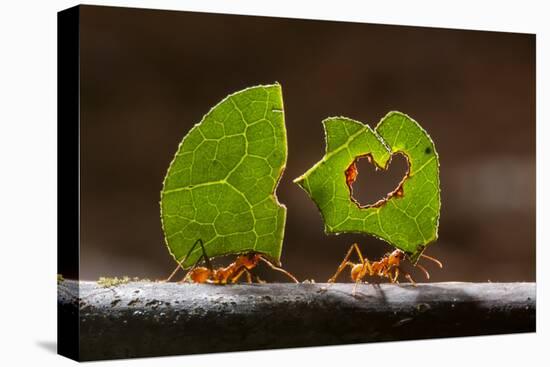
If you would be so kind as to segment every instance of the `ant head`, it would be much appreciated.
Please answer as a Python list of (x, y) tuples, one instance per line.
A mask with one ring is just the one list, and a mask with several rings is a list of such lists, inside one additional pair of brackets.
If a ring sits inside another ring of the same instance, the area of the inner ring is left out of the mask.
[(399, 250), (395, 250), (389, 255), (388, 259), (389, 261), (389, 265), (393, 265), (398, 266), (402, 260), (403, 261), (405, 258), (405, 254), (403, 251)]

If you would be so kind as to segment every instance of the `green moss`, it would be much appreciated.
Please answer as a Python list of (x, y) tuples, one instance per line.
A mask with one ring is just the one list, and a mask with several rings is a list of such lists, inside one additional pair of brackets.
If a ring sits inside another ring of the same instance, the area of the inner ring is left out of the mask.
[(100, 277), (97, 282), (97, 284), (103, 287), (113, 287), (131, 282), (136, 282), (140, 281), (145, 282), (149, 282), (150, 280), (146, 278), (141, 279), (137, 277), (134, 277), (124, 276), (120, 278), (116, 277)]

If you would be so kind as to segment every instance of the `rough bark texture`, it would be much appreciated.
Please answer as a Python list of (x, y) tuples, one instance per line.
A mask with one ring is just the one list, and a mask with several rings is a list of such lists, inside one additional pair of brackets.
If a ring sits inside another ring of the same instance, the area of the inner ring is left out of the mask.
[(76, 282), (66, 280), (59, 284), (58, 300), (61, 336), (64, 316), (79, 313), (80, 341), (79, 360), (89, 360), (262, 349), (445, 337), (527, 332), (535, 332), (536, 299), (534, 283), (441, 283), (410, 285), (360, 285), (356, 296), (352, 296), (353, 284), (333, 284), (326, 290), (326, 284), (248, 284), (224, 286), (165, 283), (135, 282), (104, 289), (93, 282)]

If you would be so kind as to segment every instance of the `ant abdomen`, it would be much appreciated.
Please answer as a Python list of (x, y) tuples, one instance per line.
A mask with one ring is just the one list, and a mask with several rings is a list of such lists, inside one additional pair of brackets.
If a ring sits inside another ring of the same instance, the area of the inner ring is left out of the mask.
[(351, 272), (351, 277), (353, 281), (356, 281), (364, 276), (362, 273), (364, 272), (364, 265), (362, 264), (356, 264), (352, 267)]

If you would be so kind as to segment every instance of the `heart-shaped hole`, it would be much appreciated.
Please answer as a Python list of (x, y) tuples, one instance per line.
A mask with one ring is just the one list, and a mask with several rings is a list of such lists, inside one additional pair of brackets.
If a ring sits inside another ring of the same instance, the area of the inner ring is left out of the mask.
[(409, 163), (406, 155), (399, 153), (394, 153), (386, 169), (379, 168), (375, 165), (370, 154), (359, 156), (355, 160), (348, 168), (345, 172), (346, 178), (350, 192), (351, 199), (361, 208), (374, 207), (378, 207), (382, 205), (393, 196), (400, 197), (404, 195), (403, 188), (403, 183), (408, 176), (409, 170)]

